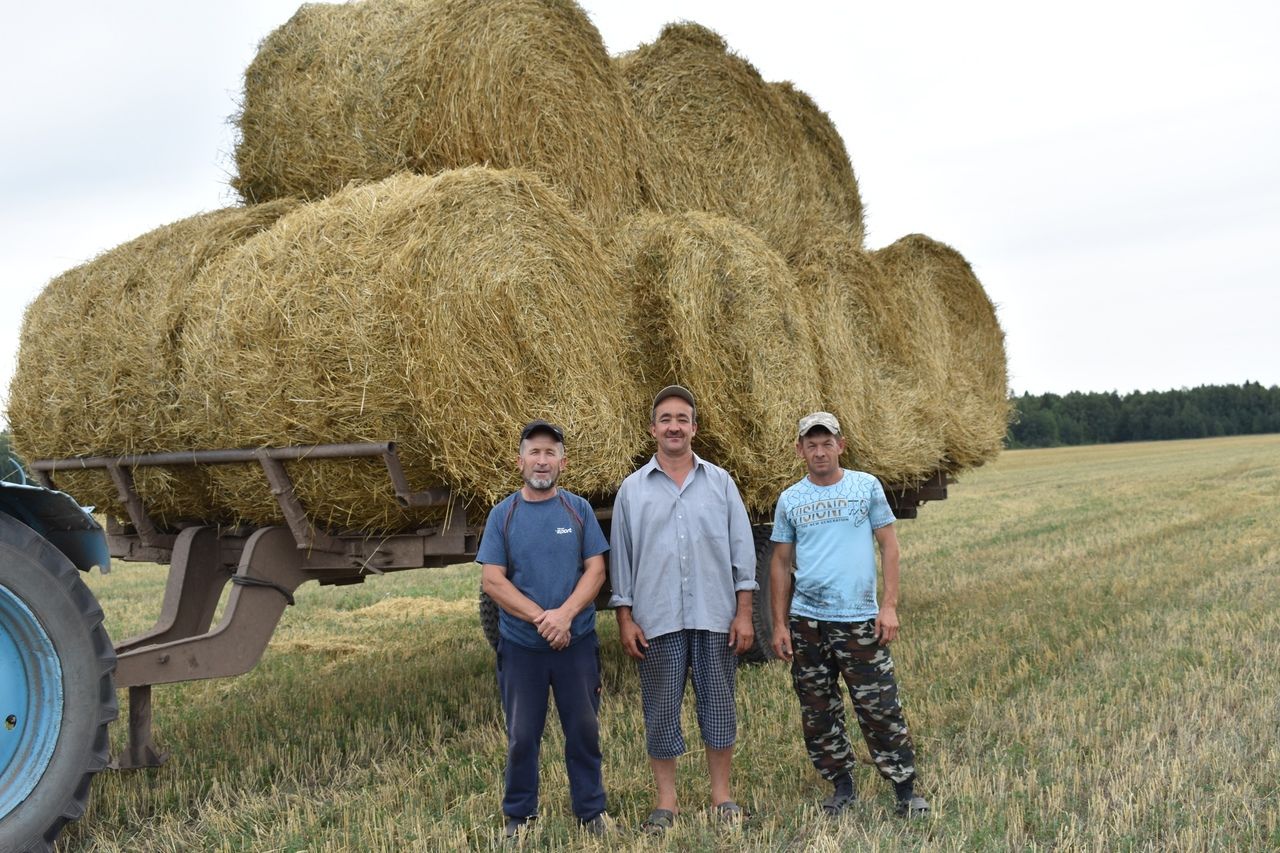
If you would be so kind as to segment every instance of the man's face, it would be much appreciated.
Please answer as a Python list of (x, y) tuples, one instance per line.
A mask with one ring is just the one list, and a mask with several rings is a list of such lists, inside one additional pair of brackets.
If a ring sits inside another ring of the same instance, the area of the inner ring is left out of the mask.
[(797, 445), (797, 452), (804, 458), (810, 477), (823, 478), (833, 475), (839, 468), (841, 454), (845, 447), (845, 440), (822, 430), (814, 430), (801, 438)]
[(537, 433), (522, 441), (518, 461), (519, 470), (525, 483), (535, 490), (542, 491), (549, 490), (556, 482), (566, 463), (563, 446), (547, 433)]
[(677, 397), (668, 397), (660, 402), (654, 411), (653, 420), (650, 427), (651, 434), (656, 440), (660, 449), (669, 455), (680, 456), (690, 451), (692, 437), (697, 433), (693, 407), (684, 399)]

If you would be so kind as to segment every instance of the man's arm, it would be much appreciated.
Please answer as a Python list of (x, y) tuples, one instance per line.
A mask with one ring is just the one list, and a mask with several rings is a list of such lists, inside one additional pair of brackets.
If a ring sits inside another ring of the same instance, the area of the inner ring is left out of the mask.
[(649, 644), (643, 631), (632, 617), (634, 578), (629, 520), (627, 509), (627, 484), (625, 480), (614, 501), (611, 531), (609, 571), (612, 589), (610, 603), (615, 609), (620, 641), (627, 655), (636, 659), (642, 659)]
[(753, 604), (754, 590), (758, 589), (755, 542), (748, 514), (736, 485), (726, 473), (726, 494), (728, 510), (728, 531), (734, 590), (736, 599), (736, 610), (729, 629), (728, 643), (739, 656), (753, 647), (755, 636), (753, 614)]
[(897, 638), (899, 631), (899, 622), (897, 612), (899, 589), (899, 547), (894, 524), (887, 524), (875, 530), (874, 535), (880, 551), (881, 568), (883, 576), (883, 593), (875, 628), (876, 639), (882, 644), (887, 645)]
[(537, 626), (539, 633), (555, 650), (567, 647), (571, 638), (571, 626), (574, 618), (593, 602), (603, 583), (605, 575), (605, 560), (602, 553), (585, 559), (583, 573), (570, 596), (563, 604), (556, 608), (545, 610), (532, 621)]
[(505, 566), (487, 563), (482, 566), (482, 591), (490, 596), (504, 611), (520, 619), (533, 624), (544, 610), (535, 602), (526, 596), (510, 582), (507, 576), (507, 570)]
[(773, 622), (773, 635), (772, 646), (775, 653), (781, 660), (790, 661), (792, 657), (790, 630), (787, 609), (792, 583), (792, 574), (790, 570), (794, 557), (795, 543), (773, 542), (770, 568), (771, 613)]
[(755, 636), (753, 614), (753, 590), (736, 590), (736, 610), (735, 615), (730, 625), (728, 644), (732, 647), (735, 654), (742, 655), (753, 647)]
[(756, 573), (759, 568), (756, 564), (756, 547), (750, 518), (736, 485), (726, 472), (725, 476), (726, 484), (725, 493), (728, 512), (727, 520), (732, 576), (735, 592), (750, 591), (757, 589)]

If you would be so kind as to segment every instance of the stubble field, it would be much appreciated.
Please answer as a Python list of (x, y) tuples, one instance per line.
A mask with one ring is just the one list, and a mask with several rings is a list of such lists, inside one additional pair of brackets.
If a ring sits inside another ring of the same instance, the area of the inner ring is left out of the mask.
[[(864, 764), (858, 778), (860, 802), (838, 823), (822, 819), (814, 805), (827, 791), (805, 758), (788, 670), (779, 662), (740, 670), (735, 795), (752, 815), (741, 828), (719, 827), (707, 817), (704, 764), (699, 753), (681, 761), (682, 817), (662, 842), (640, 837), (633, 829), (651, 806), (636, 674), (618, 646), (611, 613), (600, 618), (604, 672), (602, 721), (606, 784), (620, 833), (603, 843), (582, 838), (569, 812), (560, 737), (553, 717), (544, 746), (542, 818), (525, 842), (525, 849), (741, 850), (1280, 849), (1280, 435), (1008, 452), (994, 465), (964, 477), (946, 502), (924, 506), (919, 519), (898, 524), (903, 548), (902, 637), (894, 648), (907, 716), (917, 740), (920, 791), (933, 803), (932, 817), (908, 824), (892, 816), (889, 787)], [(447, 850), (499, 846), (504, 739), (490, 651), (481, 636), (476, 615), (477, 566), (395, 574), (342, 590), (304, 586), (258, 668), (241, 678), (155, 688), (156, 738), (173, 755), (162, 769), (98, 775), (86, 817), (65, 833), (62, 850)], [(164, 568), (120, 563), (110, 576), (90, 578), (116, 640), (147, 628), (160, 607)], [(685, 733), (696, 743), (693, 715), (686, 712)]]

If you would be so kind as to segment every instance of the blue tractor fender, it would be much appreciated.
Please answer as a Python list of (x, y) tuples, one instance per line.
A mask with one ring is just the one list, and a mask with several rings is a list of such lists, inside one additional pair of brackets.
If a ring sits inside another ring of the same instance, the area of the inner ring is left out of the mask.
[(68, 494), (34, 485), (0, 481), (0, 513), (5, 513), (26, 525), (39, 534), (65, 555), (79, 570), (87, 572), (96, 565), (104, 575), (110, 571), (110, 557), (106, 537), (102, 527), (84, 507)]

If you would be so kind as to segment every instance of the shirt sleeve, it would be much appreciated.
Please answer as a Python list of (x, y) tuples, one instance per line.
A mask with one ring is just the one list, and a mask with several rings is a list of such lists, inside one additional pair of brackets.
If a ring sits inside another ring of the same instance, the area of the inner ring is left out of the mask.
[(506, 546), (502, 520), (508, 510), (507, 501), (502, 501), (489, 512), (475, 561), (481, 564), (491, 564), (506, 567), (507, 563)]
[(894, 523), (895, 517), (888, 503), (881, 483), (873, 478), (873, 485), (869, 517), (872, 529), (877, 529)]
[(632, 606), (633, 601), (634, 575), (631, 557), (630, 529), (627, 513), (627, 484), (625, 480), (615, 497), (611, 524), (609, 574), (612, 593), (609, 603), (611, 607)]
[(582, 524), (584, 529), (582, 558), (585, 560), (609, 551), (609, 545), (604, 536), (602, 529), (591, 505), (584, 499), (579, 499), (577, 503), (582, 514)]
[(756, 579), (756, 551), (750, 522), (746, 509), (736, 485), (726, 473), (726, 496), (728, 500), (730, 556), (733, 570), (734, 592), (759, 589)]
[(770, 538), (772, 542), (787, 543), (795, 543), (795, 530), (785, 506), (784, 499), (781, 495), (776, 506), (772, 530)]

